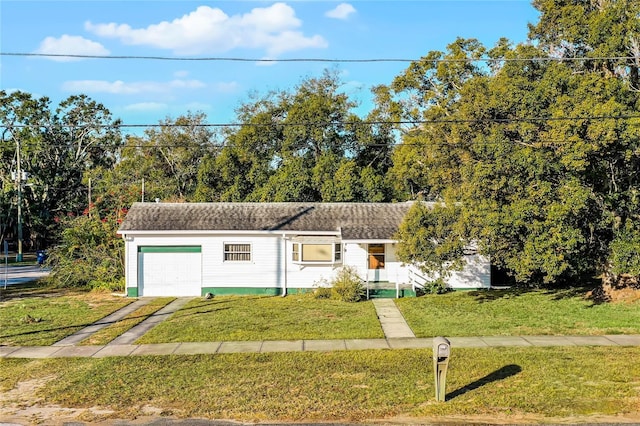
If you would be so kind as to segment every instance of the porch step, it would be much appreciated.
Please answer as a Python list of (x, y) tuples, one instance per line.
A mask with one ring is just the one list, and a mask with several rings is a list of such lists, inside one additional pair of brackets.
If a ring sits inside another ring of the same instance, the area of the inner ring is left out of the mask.
[[(374, 283), (368, 283), (368, 298), (371, 299), (385, 298), (408, 297), (415, 297), (416, 295), (415, 291), (413, 291), (412, 286), (408, 284), (403, 284), (399, 286), (399, 293), (395, 283), (387, 282), (376, 282)], [(367, 286), (365, 283), (365, 287)]]

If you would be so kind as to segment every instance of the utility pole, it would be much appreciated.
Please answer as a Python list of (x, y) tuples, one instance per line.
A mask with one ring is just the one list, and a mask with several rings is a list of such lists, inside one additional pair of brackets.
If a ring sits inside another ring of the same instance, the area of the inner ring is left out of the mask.
[(17, 226), (18, 250), (16, 258), (16, 262), (23, 262), (23, 253), (22, 242), (23, 238), (22, 219), (22, 183), (21, 156), (20, 142), (19, 138), (16, 139), (17, 153), (17, 169), (16, 173), (17, 191)]
[(90, 177), (88, 180), (88, 207), (87, 211), (88, 213), (88, 217), (91, 217), (92, 203), (92, 181)]

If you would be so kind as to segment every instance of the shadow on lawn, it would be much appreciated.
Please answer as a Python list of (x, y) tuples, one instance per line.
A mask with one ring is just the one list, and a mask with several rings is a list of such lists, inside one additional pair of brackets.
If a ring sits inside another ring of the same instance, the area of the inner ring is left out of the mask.
[(490, 383), (502, 380), (514, 376), (522, 371), (522, 368), (518, 365), (510, 364), (512, 365), (507, 365), (475, 381), (446, 395), (445, 400), (449, 400), (461, 396), (468, 392), (472, 391)]
[[(102, 319), (92, 323), (73, 324), (72, 325), (40, 329), (20, 332), (12, 334), (0, 334), (0, 339), (4, 339), (13, 337), (33, 335), (37, 335), (43, 333), (57, 332), (63, 330), (67, 330), (67, 333), (58, 339), (60, 340), (78, 331), (90, 326), (97, 325), (103, 325), (107, 327), (122, 321), (123, 320), (103, 321)], [(127, 317), (128, 320), (146, 319), (152, 315), (141, 315), (139, 316), (135, 316)], [(0, 340), (0, 346), (3, 346), (2, 340)], [(45, 322), (48, 320), (40, 320)]]
[(489, 302), (501, 299), (505, 299), (514, 298), (530, 292), (535, 289), (523, 287), (517, 287), (519, 288), (501, 289), (491, 289), (474, 291), (470, 291), (469, 294), (474, 297), (476, 301), (480, 303)]
[(485, 303), (503, 299), (513, 299), (531, 293), (537, 293), (548, 297), (550, 300), (557, 301), (568, 299), (582, 299), (592, 303), (586, 307), (591, 307), (607, 302), (604, 298), (600, 296), (602, 286), (595, 282), (586, 281), (579, 285), (563, 287), (549, 287), (545, 288), (527, 287), (518, 287), (507, 289), (491, 289), (474, 291), (470, 291), (469, 294), (474, 297), (477, 302), (481, 303)]
[(209, 314), (232, 309), (234, 305), (248, 301), (262, 299), (266, 296), (231, 296), (217, 299), (215, 298), (208, 300), (200, 300), (196, 303), (188, 305), (180, 309), (176, 314), (176, 318), (182, 318), (204, 314)]
[(77, 289), (59, 288), (50, 287), (42, 278), (27, 282), (8, 285), (6, 290), (0, 281), (0, 302), (30, 298), (47, 298), (58, 297), (82, 293), (83, 292)]

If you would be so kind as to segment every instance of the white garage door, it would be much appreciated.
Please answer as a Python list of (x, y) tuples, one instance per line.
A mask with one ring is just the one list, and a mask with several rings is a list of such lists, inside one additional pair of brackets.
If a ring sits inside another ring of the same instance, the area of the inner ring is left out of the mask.
[(202, 259), (200, 246), (143, 246), (138, 249), (139, 296), (200, 296), (202, 281)]

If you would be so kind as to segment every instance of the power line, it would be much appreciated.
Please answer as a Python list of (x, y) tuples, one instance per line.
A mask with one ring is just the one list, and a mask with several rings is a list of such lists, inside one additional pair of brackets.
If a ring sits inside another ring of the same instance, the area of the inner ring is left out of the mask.
[[(372, 148), (391, 148), (395, 149), (405, 147), (420, 147), (437, 146), (454, 148), (459, 147), (505, 145), (522, 147), (541, 148), (552, 148), (564, 144), (568, 144), (578, 142), (573, 139), (537, 139), (525, 141), (521, 140), (497, 140), (486, 138), (479, 140), (467, 140), (447, 141), (443, 137), (441, 141), (432, 139), (427, 140), (392, 142), (387, 144), (383, 143), (361, 143), (354, 147), (348, 147), (344, 150)], [(171, 144), (155, 144), (151, 142), (136, 144), (125, 143), (121, 145), (115, 146), (99, 144), (91, 145), (95, 148), (110, 148), (118, 150), (137, 149), (154, 149), (177, 148), (192, 149), (198, 147), (206, 151), (207, 148), (221, 149), (231, 145), (226, 141), (214, 141), (202, 143), (197, 145)], [(608, 143), (619, 142), (621, 139), (609, 138), (600, 138), (596, 140), (592, 139), (581, 139), (580, 142), (599, 143)], [(68, 145), (63, 142), (57, 143), (49, 141), (48, 146), (64, 147)], [(624, 150), (629, 148), (619, 147), (618, 150)]]
[(398, 58), (364, 58), (360, 59), (350, 58), (283, 58), (279, 59), (257, 58), (225, 57), (177, 57), (130, 55), (93, 55), (71, 54), (56, 54), (13, 52), (0, 52), (0, 56), (31, 57), (65, 58), (74, 59), (98, 59), (121, 60), (147, 60), (162, 61), (229, 62), (292, 63), (299, 62), (338, 63), (409, 63), (423, 60), (436, 63), (459, 63), (482, 62), (560, 62), (583, 61), (601, 61), (605, 60), (616, 61), (639, 60), (639, 56), (610, 56), (588, 57), (540, 57), (518, 58), (444, 58), (440, 59), (423, 57), (418, 59)]
[[(112, 124), (61, 125), (62, 128), (71, 129), (104, 128), (211, 128), (256, 127), (296, 127), (300, 126), (313, 127), (342, 126), (399, 125), (461, 124), (478, 124), (491, 123), (504, 124), (528, 122), (590, 121), (613, 120), (627, 120), (640, 119), (640, 115), (595, 115), (591, 116), (549, 117), (493, 118), (461, 119), (408, 120), (374, 120), (352, 121), (329, 121), (323, 122), (319, 121), (291, 122), (250, 123), (195, 123), (187, 124), (167, 123), (145, 124), (128, 124), (124, 123)], [(38, 129), (44, 128), (48, 126), (37, 124), (13, 124), (0, 126), (6, 128), (27, 129), (25, 128)]]

